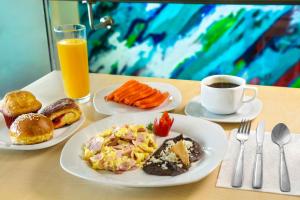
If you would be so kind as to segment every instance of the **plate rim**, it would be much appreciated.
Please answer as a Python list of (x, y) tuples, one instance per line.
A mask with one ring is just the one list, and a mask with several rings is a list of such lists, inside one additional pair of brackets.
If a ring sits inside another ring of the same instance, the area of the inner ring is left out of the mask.
[[(194, 96), (191, 100), (189, 100), (184, 109), (184, 111), (185, 115), (198, 118), (201, 119), (207, 120), (212, 122), (225, 123), (240, 123), (242, 119), (240, 120), (233, 120), (221, 119), (209, 118), (202, 116), (194, 116), (187, 113), (187, 109), (188, 105), (192, 102), (196, 102), (194, 101), (199, 98), (202, 95), (196, 95), (198, 96)], [(257, 97), (253, 100), (256, 100), (258, 104), (259, 109), (258, 110), (257, 114), (247, 119), (251, 120), (255, 119), (261, 112), (263, 108), (263, 104), (261, 100)], [(201, 101), (195, 101), (197, 102), (201, 104)], [(250, 103), (252, 102), (247, 102)]]
[[(67, 141), (62, 150), (60, 156), (60, 165), (64, 171), (74, 176), (100, 185), (105, 184), (105, 185), (118, 186), (138, 188), (149, 188), (174, 186), (178, 185), (182, 185), (196, 182), (202, 179), (207, 176), (219, 166), (223, 160), (225, 156), (226, 152), (228, 148), (228, 137), (223, 127), (216, 123), (203, 119), (191, 116), (187, 116), (182, 114), (173, 113), (169, 113), (174, 116), (178, 115), (183, 117), (192, 118), (202, 121), (201, 123), (206, 123), (214, 126), (221, 131), (221, 135), (224, 143), (225, 148), (220, 154), (217, 158), (219, 159), (217, 160), (216, 160), (212, 163), (213, 165), (207, 172), (205, 175), (197, 176), (196, 178), (192, 178), (182, 181), (178, 182), (168, 183), (156, 184), (158, 183), (150, 184), (138, 184), (126, 183), (122, 181), (118, 180), (114, 180), (109, 182), (107, 182), (103, 179), (96, 180), (79, 174), (69, 169), (65, 166), (64, 165), (64, 159), (65, 153), (64, 153), (76, 135), (77, 135), (82, 131), (89, 128), (90, 127), (95, 126), (95, 123), (98, 123), (104, 119), (116, 117), (118, 117), (121, 115), (133, 115), (146, 114), (144, 113), (133, 113), (125, 114), (121, 113), (123, 114), (113, 115), (96, 121), (90, 124), (79, 132), (77, 132)], [(158, 114), (161, 112), (158, 112), (154, 114)], [(92, 170), (94, 169), (89, 169)]]
[[(175, 105), (168, 109), (158, 110), (142, 110), (142, 108), (140, 112), (136, 112), (134, 111), (129, 113), (141, 113), (146, 112), (144, 113), (157, 112), (161, 112), (173, 110), (177, 108), (182, 102), (182, 96), (181, 92), (178, 88), (173, 85), (169, 83), (154, 81), (140, 81), (141, 83), (150, 84), (154, 83), (155, 85), (156, 83), (161, 84), (168, 85), (169, 87), (173, 87), (177, 93), (179, 98), (178, 101), (178, 105), (175, 104)], [(97, 95), (104, 90), (110, 88), (112, 88), (120, 86), (126, 82), (118, 82), (120, 83), (113, 84), (99, 90), (93, 93), (93, 100), (92, 98), (93, 106), (94, 108), (97, 113), (106, 115), (110, 116), (112, 115), (123, 114), (126, 112), (122, 112), (114, 113), (104, 112), (98, 109), (95, 102), (97, 100), (95, 100)]]
[[(53, 138), (45, 142), (29, 145), (22, 145), (8, 144), (10, 145), (4, 144), (0, 144), (0, 150), (4, 150), (23, 151), (31, 151), (44, 149), (52, 147), (64, 141), (70, 137), (76, 132), (77, 132), (80, 127), (82, 127), (82, 126), (86, 120), (86, 118), (83, 112), (82, 113), (80, 119), (68, 127), (68, 128), (72, 128), (71, 129), (66, 135), (62, 136), (61, 135), (65, 134), (66, 131), (62, 132), (60, 136), (56, 137), (57, 138), (61, 136), (61, 138), (57, 140), (58, 141), (52, 143), (51, 140), (55, 139)], [(77, 122), (77, 125), (72, 127), (71, 126), (76, 124)]]

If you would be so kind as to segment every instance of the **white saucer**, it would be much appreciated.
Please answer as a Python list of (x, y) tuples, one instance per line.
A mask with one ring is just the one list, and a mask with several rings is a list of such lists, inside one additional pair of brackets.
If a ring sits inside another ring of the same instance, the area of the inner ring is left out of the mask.
[(201, 105), (200, 96), (200, 95), (195, 97), (186, 105), (185, 110), (185, 114), (189, 116), (197, 117), (208, 120), (216, 122), (232, 123), (236, 123), (241, 122), (242, 119), (246, 119), (251, 120), (258, 116), (262, 109), (262, 102), (258, 99), (257, 98), (254, 100), (248, 103), (243, 104), (242, 106), (236, 113), (227, 115), (220, 115), (212, 113), (208, 111)]

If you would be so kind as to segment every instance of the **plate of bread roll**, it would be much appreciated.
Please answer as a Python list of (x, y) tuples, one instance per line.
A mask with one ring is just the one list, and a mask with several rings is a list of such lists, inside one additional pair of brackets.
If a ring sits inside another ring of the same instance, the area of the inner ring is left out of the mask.
[(60, 99), (48, 105), (43, 105), (30, 91), (13, 91), (6, 94), (2, 100), (0, 106), (0, 110), (4, 118), (0, 118), (0, 149), (25, 150), (32, 150), (41, 149), (53, 146), (63, 141), (73, 134), (85, 121), (85, 117), (79, 107), (74, 100), (67, 98)]

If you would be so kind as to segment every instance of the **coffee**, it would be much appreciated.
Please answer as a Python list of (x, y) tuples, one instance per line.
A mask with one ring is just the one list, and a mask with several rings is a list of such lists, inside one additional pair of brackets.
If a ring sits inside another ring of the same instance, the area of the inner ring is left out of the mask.
[[(257, 88), (253, 87), (246, 86), (246, 81), (240, 77), (225, 75), (215, 75), (204, 78), (201, 83), (201, 93), (200, 97), (201, 105), (208, 111), (215, 114), (220, 114), (222, 115), (235, 113), (243, 104), (251, 101), (255, 100), (257, 93)], [(250, 97), (245, 98), (245, 90), (251, 90), (254, 94)]]
[(232, 88), (240, 86), (240, 85), (234, 83), (226, 82), (216, 82), (214, 83), (213, 83), (207, 86), (210, 86), (208, 87), (219, 88)]

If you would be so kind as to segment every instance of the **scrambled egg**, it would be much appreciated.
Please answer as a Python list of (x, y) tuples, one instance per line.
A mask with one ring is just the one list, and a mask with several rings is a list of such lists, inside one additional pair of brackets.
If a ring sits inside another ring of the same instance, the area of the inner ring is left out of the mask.
[(105, 130), (93, 137), (87, 142), (83, 146), (83, 153), (82, 157), (90, 163), (92, 168), (98, 170), (107, 170), (112, 171), (116, 173), (120, 173), (124, 171), (142, 167), (147, 158), (157, 149), (157, 145), (154, 140), (154, 134), (143, 125), (125, 125), (121, 127), (114, 127)]

